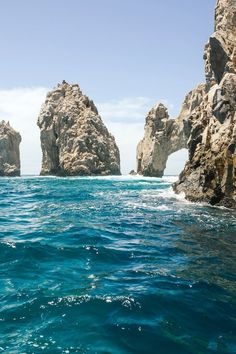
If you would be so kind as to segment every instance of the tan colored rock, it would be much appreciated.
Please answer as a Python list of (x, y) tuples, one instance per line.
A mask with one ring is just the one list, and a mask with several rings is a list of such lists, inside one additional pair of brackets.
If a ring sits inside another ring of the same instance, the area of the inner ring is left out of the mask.
[(41, 144), (43, 156), (41, 174), (46, 175), (120, 175), (120, 158), (119, 151), (114, 138), (108, 131), (98, 113), (97, 109), (92, 100), (83, 94), (77, 84), (71, 85), (64, 81), (48, 94), (46, 100), (42, 107), (38, 120), (38, 125), (41, 131)]
[(144, 137), (139, 143), (137, 149), (137, 170), (139, 174), (152, 177), (162, 177), (164, 173), (169, 155), (184, 148), (188, 147), (187, 143), (189, 138), (192, 123), (190, 118), (193, 111), (197, 111), (198, 108), (203, 99), (205, 89), (205, 85), (199, 85), (196, 89), (192, 91), (186, 96), (179, 116), (175, 119), (170, 119), (167, 109), (161, 102), (151, 109), (146, 118)]
[[(138, 166), (138, 172), (144, 174), (152, 176), (158, 175), (162, 177), (169, 154), (183, 147), (187, 147), (189, 152), (189, 158), (182, 173), (180, 174), (179, 179), (174, 185), (174, 190), (178, 193), (184, 192), (187, 199), (194, 201), (204, 201), (214, 205), (223, 205), (229, 207), (236, 207), (236, 0), (218, 0), (215, 13), (215, 32), (210, 38), (205, 48), (204, 56), (205, 62), (206, 84), (200, 85), (186, 96), (180, 115), (176, 120), (170, 120), (167, 113), (159, 115), (155, 113), (160, 110), (151, 110), (146, 121), (144, 139), (139, 143), (137, 152)], [(166, 109), (162, 107), (162, 112)]]
[(169, 119), (169, 115), (166, 107), (161, 103), (159, 103), (151, 109), (146, 118), (144, 138), (139, 143), (137, 149), (137, 172), (142, 175), (156, 177), (162, 177), (165, 169), (167, 160), (170, 154), (183, 148), (187, 147), (187, 137), (186, 139), (187, 129), (184, 119), (180, 118), (175, 120)]
[(19, 146), (21, 141), (21, 137), (19, 133), (14, 130), (10, 125), (9, 122), (1, 121), (0, 124), (0, 176), (20, 176), (20, 155)]
[(206, 64), (206, 88), (202, 102), (192, 111), (189, 119), (191, 123), (191, 131), (188, 143), (189, 155), (189, 160), (179, 178), (179, 181), (173, 186), (176, 192), (184, 192), (187, 198), (193, 201), (205, 201), (215, 205), (222, 205), (230, 207), (236, 207), (236, 64), (235, 59), (236, 37), (236, 0), (219, 0), (216, 7), (215, 24), (215, 32), (211, 37), (206, 47), (204, 56)]
[(208, 88), (215, 84), (216, 82), (218, 85), (226, 72), (235, 72), (236, 56), (235, 42), (236, 34), (236, 11), (235, 13), (236, 4), (235, 0), (218, 0), (217, 3), (215, 13), (215, 31), (209, 40), (205, 48), (204, 56), (205, 62), (205, 66), (206, 80)]

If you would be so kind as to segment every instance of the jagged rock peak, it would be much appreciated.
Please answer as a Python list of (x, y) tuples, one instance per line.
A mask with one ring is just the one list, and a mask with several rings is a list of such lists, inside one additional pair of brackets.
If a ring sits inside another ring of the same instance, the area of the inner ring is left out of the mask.
[(236, 5), (236, 0), (218, 0), (216, 5), (215, 14), (215, 31), (233, 31), (235, 30), (236, 22), (236, 11), (235, 13)]
[(161, 103), (157, 103), (148, 113), (146, 119), (145, 129), (149, 132), (151, 132), (151, 135), (155, 135), (155, 134), (158, 130), (162, 129), (165, 124), (167, 119), (169, 119), (168, 109)]
[(167, 156), (175, 149), (169, 148), (174, 146), (176, 151), (184, 146), (188, 148), (189, 158), (182, 173), (180, 174), (178, 182), (174, 184), (174, 190), (178, 193), (184, 192), (187, 199), (194, 201), (203, 201), (215, 205), (222, 205), (236, 208), (236, 0), (218, 0), (215, 12), (215, 30), (205, 48), (204, 57), (205, 61), (206, 83), (200, 85), (186, 96), (180, 115), (174, 120), (169, 119), (159, 130), (154, 127), (151, 135), (146, 122), (144, 139), (139, 143), (137, 155), (138, 159), (139, 172), (153, 176), (158, 163), (163, 170)]
[(103, 122), (93, 101), (83, 94), (78, 84), (69, 84), (64, 80), (57, 87), (47, 94), (45, 102), (42, 106), (38, 119), (38, 125), (41, 132), (42, 164), (41, 175), (116, 175), (120, 174), (120, 160), (119, 151), (114, 138), (108, 131)]
[(217, 82), (219, 84), (225, 72), (235, 73), (236, 61), (236, 51), (235, 47), (236, 31), (236, 0), (219, 0), (216, 7), (215, 12), (215, 31), (210, 38), (206, 45), (204, 54), (206, 79), (208, 89)]
[(156, 177), (162, 177), (165, 169), (167, 160), (170, 154), (182, 148), (186, 147), (187, 141), (185, 134), (186, 127), (183, 119), (174, 120), (169, 118), (168, 109), (161, 103), (157, 103), (149, 112), (146, 118), (146, 122), (144, 132), (144, 138), (139, 143), (137, 147), (137, 172), (142, 175)]
[(188, 199), (194, 201), (205, 201), (215, 205), (223, 205), (229, 207), (236, 207), (236, 0), (218, 0), (215, 13), (215, 31), (206, 46), (204, 57), (206, 62), (206, 89), (202, 99), (191, 113), (189, 120), (191, 121), (191, 130), (188, 143), (189, 155), (189, 159), (174, 188), (178, 192), (184, 192)]
[(2, 120), (0, 123), (0, 176), (20, 176), (20, 154), (19, 147), (21, 140), (21, 135), (12, 128), (9, 123)]
[(165, 106), (164, 104), (158, 102), (150, 111), (147, 116), (146, 121), (151, 120), (156, 120), (158, 121), (164, 119), (168, 119), (169, 117), (168, 110)]

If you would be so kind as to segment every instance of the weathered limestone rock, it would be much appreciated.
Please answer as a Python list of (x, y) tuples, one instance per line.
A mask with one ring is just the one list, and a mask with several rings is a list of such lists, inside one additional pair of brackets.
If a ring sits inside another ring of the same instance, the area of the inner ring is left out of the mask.
[(0, 176), (20, 176), (20, 155), (19, 146), (21, 141), (21, 137), (19, 133), (14, 130), (10, 125), (9, 122), (1, 121), (0, 124)]
[(42, 163), (41, 175), (120, 175), (120, 160), (119, 151), (114, 138), (108, 131), (103, 123), (93, 102), (87, 96), (83, 95), (78, 85), (70, 85), (64, 81), (48, 94), (46, 100), (42, 107), (38, 120), (38, 125), (41, 131), (41, 144), (43, 156)]
[(186, 96), (180, 116), (174, 120), (169, 120), (167, 113), (163, 114), (164, 109), (162, 105), (162, 114), (156, 114), (154, 109), (147, 117), (145, 129), (145, 137), (139, 145), (137, 154), (138, 164), (138, 173), (154, 176), (163, 174), (167, 157), (173, 152), (183, 147), (187, 147), (189, 152), (189, 158), (183, 171), (180, 175), (178, 182), (174, 184), (174, 189), (177, 193), (184, 192), (187, 199), (194, 201), (204, 201), (214, 205), (222, 205), (230, 207), (236, 207), (236, 0), (218, 0), (215, 15), (215, 31), (206, 46), (204, 54), (206, 78), (206, 84), (200, 85)]
[(187, 147), (187, 138), (186, 138), (188, 129), (186, 122), (181, 115), (177, 120), (170, 119), (167, 109), (161, 102), (151, 109), (146, 118), (144, 138), (139, 143), (137, 149), (137, 172), (145, 176), (162, 177), (165, 169), (167, 160), (170, 154)]
[(191, 112), (189, 119), (192, 126), (188, 142), (189, 156), (189, 160), (179, 178), (179, 181), (173, 186), (176, 192), (184, 192), (188, 199), (194, 201), (205, 201), (215, 205), (223, 205), (229, 207), (236, 207), (236, 0), (218, 0), (216, 8), (215, 23), (215, 32), (211, 37), (205, 49), (206, 87), (202, 102)]
[(191, 127), (191, 115), (193, 111), (197, 110), (201, 102), (202, 102), (205, 90), (205, 85), (199, 85), (196, 89), (192, 91), (186, 96), (179, 116), (175, 119), (170, 119), (167, 109), (161, 102), (151, 109), (146, 118), (144, 138), (139, 143), (137, 149), (137, 170), (139, 174), (152, 177), (162, 177), (164, 173), (169, 155), (181, 149), (189, 147), (187, 143), (190, 135)]

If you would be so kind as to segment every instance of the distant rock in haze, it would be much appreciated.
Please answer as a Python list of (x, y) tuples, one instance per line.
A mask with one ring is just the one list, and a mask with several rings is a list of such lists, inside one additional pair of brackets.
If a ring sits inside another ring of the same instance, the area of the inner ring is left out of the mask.
[(38, 119), (38, 125), (41, 131), (42, 163), (41, 175), (57, 175), (61, 176), (86, 175), (120, 175), (120, 154), (114, 138), (108, 131), (99, 115), (96, 107), (92, 100), (83, 94), (77, 84), (71, 85), (64, 81), (47, 94), (46, 100), (41, 109)]
[(6, 121), (1, 121), (0, 124), (0, 176), (20, 176), (20, 155), (19, 146), (21, 141), (21, 137), (19, 133), (14, 130), (10, 125), (11, 124), (4, 122)]
[(136, 174), (138, 173), (134, 170), (131, 170), (129, 173), (129, 175), (134, 176), (138, 175)]
[[(206, 78), (206, 83), (199, 86), (186, 96), (180, 116), (174, 120), (168, 120), (168, 114), (158, 116), (154, 109), (151, 115), (152, 119), (147, 119), (144, 139), (139, 145), (137, 154), (138, 164), (138, 170), (147, 175), (157, 175), (159, 171), (161, 177), (167, 156), (173, 152), (172, 146), (172, 139), (177, 140), (174, 146), (178, 150), (183, 147), (187, 147), (189, 152), (189, 158), (182, 173), (180, 174), (179, 179), (174, 185), (174, 189), (177, 193), (184, 192), (187, 199), (194, 201), (204, 201), (214, 205), (223, 205), (229, 207), (236, 207), (236, 0), (218, 0), (215, 13), (215, 31), (206, 46), (204, 54)], [(150, 122), (155, 119), (155, 123)]]

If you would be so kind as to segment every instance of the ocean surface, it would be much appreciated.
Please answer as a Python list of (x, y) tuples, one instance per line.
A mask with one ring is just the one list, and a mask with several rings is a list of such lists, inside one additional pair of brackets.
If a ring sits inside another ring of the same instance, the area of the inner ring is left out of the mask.
[(236, 213), (230, 210), (189, 203), (172, 192), (171, 185), (176, 177), (152, 178), (124, 177), (84, 178), (29, 177), (0, 179), (0, 353), (83, 353), (126, 354), (131, 353), (150, 354), (187, 354), (236, 353)]

